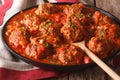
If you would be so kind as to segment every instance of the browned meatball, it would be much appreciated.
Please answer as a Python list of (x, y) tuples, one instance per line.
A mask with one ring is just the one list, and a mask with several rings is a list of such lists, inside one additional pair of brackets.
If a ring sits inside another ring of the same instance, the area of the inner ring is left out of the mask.
[(40, 24), (39, 30), (41, 34), (52, 35), (56, 36), (59, 35), (60, 31), (60, 29), (57, 24), (52, 21), (53, 20), (48, 19), (44, 21)]
[(95, 12), (92, 17), (95, 24), (96, 25), (101, 25), (108, 24), (112, 24), (113, 22), (110, 17), (109, 17), (98, 11), (95, 11)]
[(9, 37), (9, 42), (15, 46), (18, 47), (25, 48), (27, 45), (29, 41), (28, 38), (29, 36), (27, 31), (25, 27), (20, 27), (22, 28), (17, 28), (12, 31)]
[(82, 24), (85, 26), (85, 25), (89, 25), (89, 24), (93, 23), (92, 20), (92, 15), (94, 14), (94, 10), (90, 8), (89, 8), (84, 5), (80, 3), (81, 4), (74, 4), (69, 7), (67, 7), (67, 10), (65, 7), (64, 11), (67, 16), (67, 18), (73, 19), (72, 20), (73, 22), (75, 18), (76, 21), (76, 19)]
[(18, 22), (17, 21), (13, 21), (11, 25), (10, 23), (7, 27), (8, 29), (5, 34), (8, 36), (12, 33), (11, 32), (20, 27), (21, 27), (21, 24)]
[(75, 3), (77, 4), (73, 4), (70, 6), (67, 5), (64, 9), (65, 14), (74, 13), (76, 14), (74, 15), (82, 13), (84, 14), (88, 14), (90, 12), (94, 12), (94, 10), (85, 6), (86, 5), (79, 3)]
[(54, 52), (54, 50), (52, 49), (54, 49), (52, 45), (44, 40), (44, 39), (39, 38), (39, 37), (35, 38), (31, 38), (31, 43), (29, 43), (25, 50), (26, 54), (27, 55), (32, 58), (37, 59), (41, 59), (47, 57), (49, 55), (53, 54)]
[(83, 40), (84, 34), (83, 36), (84, 31), (83, 30), (83, 26), (81, 26), (81, 24), (76, 20), (75, 22), (67, 21), (65, 25), (61, 28), (61, 33), (63, 34), (64, 40), (65, 38), (67, 42), (74, 42)]
[(21, 23), (22, 25), (23, 23), (24, 27), (25, 25), (29, 32), (30, 31), (31, 33), (35, 33), (38, 32), (39, 28), (40, 21), (38, 16), (34, 14), (26, 14), (23, 19), (22, 21), (21, 19)]
[(100, 40), (100, 39), (96, 37), (92, 37), (87, 44), (88, 48), (92, 51), (94, 51), (92, 52), (101, 58), (104, 58), (108, 55), (112, 53), (113, 53), (114, 49), (115, 46), (114, 45), (113, 47), (114, 43), (108, 40)]
[(116, 38), (119, 38), (120, 34), (120, 29), (118, 25), (112, 24), (103, 24), (105, 25), (98, 26), (95, 32), (95, 35), (99, 37), (100, 40), (105, 40), (103, 39), (107, 40), (105, 39), (109, 40), (112, 40)]
[[(67, 8), (69, 9), (65, 9), (66, 11), (64, 12), (68, 15), (66, 15), (66, 21), (62, 24), (64, 25), (61, 30), (61, 34), (62, 33), (64, 38), (69, 42), (73, 42), (80, 41), (84, 39), (84, 36), (86, 31), (86, 27), (91, 25), (92, 23), (93, 25), (92, 18), (92, 17), (94, 10), (92, 10), (86, 7), (82, 4), (74, 4), (69, 7)], [(90, 13), (87, 13), (88, 12)]]
[(62, 36), (60, 32), (60, 29), (57, 24), (52, 21), (48, 19), (48, 20), (45, 21), (40, 24), (40, 28), (39, 29), (40, 33), (39, 31), (41, 38), (45, 38), (46, 40), (52, 44), (53, 44), (54, 47), (62, 43), (61, 38), (62, 40)]
[(36, 14), (41, 16), (42, 15), (46, 15), (54, 13), (58, 13), (62, 11), (62, 9), (60, 8), (61, 7), (54, 4), (48, 3), (45, 4), (40, 4), (38, 8), (35, 12)]
[[(66, 20), (63, 24), (65, 25), (61, 28), (61, 34), (62, 32), (63, 36), (66, 40), (66, 41), (71, 42), (75, 42), (83, 39), (83, 35), (82, 31), (83, 33), (83, 28), (79, 21), (79, 18), (75, 16), (75, 13), (79, 10), (75, 11), (74, 8), (75, 8), (76, 10), (76, 5), (73, 9), (72, 7), (69, 7), (66, 9), (65, 10), (66, 15), (67, 13)], [(78, 7), (77, 9), (79, 9)]]
[(67, 44), (65, 44), (63, 45), (59, 48), (55, 49), (57, 50), (57, 54), (54, 55), (54, 58), (59, 60), (62, 64), (74, 64), (85, 63), (83, 62), (84, 56), (85, 53), (78, 47), (73, 45)]

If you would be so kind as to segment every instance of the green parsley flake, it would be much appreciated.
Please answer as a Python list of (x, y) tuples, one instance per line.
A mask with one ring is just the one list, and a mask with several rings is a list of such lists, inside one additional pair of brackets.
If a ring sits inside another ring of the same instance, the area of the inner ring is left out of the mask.
[(99, 39), (102, 40), (103, 39), (103, 35), (104, 35), (102, 30), (100, 28), (99, 30)]
[(75, 27), (74, 23), (72, 22), (71, 21), (70, 27), (73, 28)]
[(49, 47), (50, 43), (46, 42), (45, 45), (45, 47)]
[(25, 27), (21, 27), (22, 30), (26, 30), (26, 28)]

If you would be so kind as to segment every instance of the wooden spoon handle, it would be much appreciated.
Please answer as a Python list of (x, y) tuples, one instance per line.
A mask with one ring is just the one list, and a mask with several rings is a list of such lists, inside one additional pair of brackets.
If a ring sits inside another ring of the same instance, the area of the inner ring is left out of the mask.
[(117, 74), (107, 65), (100, 59), (93, 53), (84, 45), (82, 45), (82, 49), (84, 49), (84, 50), (89, 57), (99, 66), (110, 76), (115, 80), (120, 80), (120, 76)]

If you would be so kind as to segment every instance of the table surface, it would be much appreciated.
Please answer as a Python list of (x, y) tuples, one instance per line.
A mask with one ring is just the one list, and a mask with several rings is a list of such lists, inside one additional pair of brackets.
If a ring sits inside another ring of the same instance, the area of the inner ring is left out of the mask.
[[(97, 66), (94, 66), (80, 71), (71, 72), (68, 74), (64, 76), (56, 78), (44, 79), (45, 80), (112, 80), (101, 68)], [(96, 0), (96, 6), (105, 10), (109, 12), (115, 16), (120, 19), (120, 7), (119, 3), (120, 5), (120, 0)], [(116, 73), (120, 75), (120, 67), (118, 66), (114, 66), (110, 65), (110, 66)], [(95, 0), (85, 0), (91, 5), (93, 5), (93, 1)]]

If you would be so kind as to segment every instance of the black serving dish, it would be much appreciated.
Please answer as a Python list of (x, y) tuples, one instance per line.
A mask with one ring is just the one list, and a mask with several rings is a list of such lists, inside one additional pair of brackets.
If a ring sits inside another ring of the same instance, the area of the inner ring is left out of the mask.
[[(47, 64), (39, 62), (34, 61), (25, 57), (20, 55), (10, 47), (6, 41), (5, 36), (6, 26), (7, 24), (10, 20), (12, 18), (17, 15), (17, 14), (21, 12), (21, 11), (17, 13), (10, 18), (5, 24), (2, 29), (2, 40), (4, 44), (4, 45), (9, 52), (18, 58), (30, 64), (35, 66), (40, 67), (47, 69), (53, 70), (68, 71), (81, 70), (87, 68), (91, 67), (89, 66), (93, 66), (96, 64), (94, 62), (86, 64), (71, 65), (63, 66), (65, 65), (59, 65)], [(120, 20), (113, 15), (108, 12), (104, 10), (93, 6), (87, 5), (86, 6), (96, 9), (94, 10), (97, 10), (108, 16), (112, 19), (118, 24), (120, 25)], [(106, 61), (110, 59), (116, 55), (120, 50), (117, 51), (112, 54), (108, 56), (104, 59), (102, 60), (105, 61)], [(61, 5), (68, 4), (73, 4), (71, 3), (53, 3), (58, 5), (61, 4)], [(36, 7), (38, 6), (36, 6), (22, 10), (23, 11), (25, 11)]]

